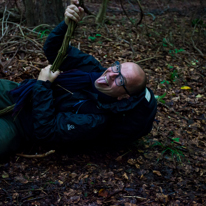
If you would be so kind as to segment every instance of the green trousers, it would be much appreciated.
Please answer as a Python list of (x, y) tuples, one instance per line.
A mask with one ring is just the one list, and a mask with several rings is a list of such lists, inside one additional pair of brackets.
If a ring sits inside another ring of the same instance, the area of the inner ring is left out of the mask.
[[(4, 156), (9, 154), (14, 153), (20, 148), (24, 138), (24, 133), (21, 125), (18, 119), (19, 118), (13, 118), (11, 113), (1, 116), (0, 117), (0, 162)], [(0, 110), (5, 108), (10, 105), (14, 104), (14, 102), (10, 96), (8, 95), (8, 91), (12, 90), (18, 86), (18, 83), (2, 79), (0, 79)]]

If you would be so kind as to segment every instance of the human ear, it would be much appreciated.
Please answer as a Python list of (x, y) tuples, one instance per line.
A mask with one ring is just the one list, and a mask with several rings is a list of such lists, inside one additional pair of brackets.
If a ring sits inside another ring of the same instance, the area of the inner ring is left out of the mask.
[(126, 94), (124, 94), (122, 95), (118, 97), (117, 96), (117, 100), (121, 100), (125, 98), (128, 99), (130, 98), (130, 95)]

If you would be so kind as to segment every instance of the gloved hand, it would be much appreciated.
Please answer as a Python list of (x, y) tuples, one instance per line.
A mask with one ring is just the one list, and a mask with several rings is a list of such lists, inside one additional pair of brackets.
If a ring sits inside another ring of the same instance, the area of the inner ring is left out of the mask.
[(77, 23), (81, 20), (84, 15), (84, 9), (81, 7), (79, 7), (75, 6), (79, 4), (79, 1), (77, 0), (71, 0), (71, 5), (66, 8), (65, 12), (64, 16), (65, 14), (65, 23), (68, 25), (70, 19), (74, 20)]

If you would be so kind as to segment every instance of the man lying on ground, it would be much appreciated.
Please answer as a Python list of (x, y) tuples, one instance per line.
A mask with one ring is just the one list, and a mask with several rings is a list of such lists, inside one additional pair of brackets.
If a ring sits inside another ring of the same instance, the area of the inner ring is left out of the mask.
[[(5, 125), (1, 128), (0, 139), (0, 155), (10, 152), (15, 152), (23, 143), (32, 141), (39, 144), (64, 145), (71, 145), (74, 143), (83, 144), (88, 141), (94, 141), (101, 144), (102, 139), (106, 142), (114, 141), (118, 142), (135, 140), (147, 134), (151, 131), (153, 122), (156, 112), (156, 102), (153, 92), (148, 88), (146, 88), (146, 76), (141, 67), (134, 63), (130, 62), (120, 63), (116, 62), (109, 68), (103, 68), (97, 60), (92, 56), (84, 53), (73, 47), (69, 46), (66, 57), (60, 68), (63, 73), (50, 71), (50, 65), (42, 69), (37, 80), (26, 80), (21, 83), (19, 87), (17, 83), (4, 80), (0, 80), (0, 88), (1, 92), (0, 101), (0, 110), (15, 102), (17, 107), (13, 110), (17, 116), (14, 122), (12, 116), (8, 114), (0, 118), (0, 126)], [(65, 21), (61, 22), (51, 33), (46, 40), (44, 47), (45, 54), (51, 64), (53, 63), (62, 44), (63, 39), (67, 29), (67, 25), (70, 19), (77, 21), (81, 19), (83, 9), (74, 5), (74, 3), (78, 4), (78, 0), (73, 0), (71, 5), (67, 7), (65, 14)], [(5, 93), (14, 88), (9, 94)]]

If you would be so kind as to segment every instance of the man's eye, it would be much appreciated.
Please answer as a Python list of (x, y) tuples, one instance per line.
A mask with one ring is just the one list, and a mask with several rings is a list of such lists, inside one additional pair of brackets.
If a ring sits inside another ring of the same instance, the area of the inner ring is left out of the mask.
[(122, 78), (119, 79), (121, 80), (119, 80), (121, 85), (123, 85), (123, 83), (124, 83)]

